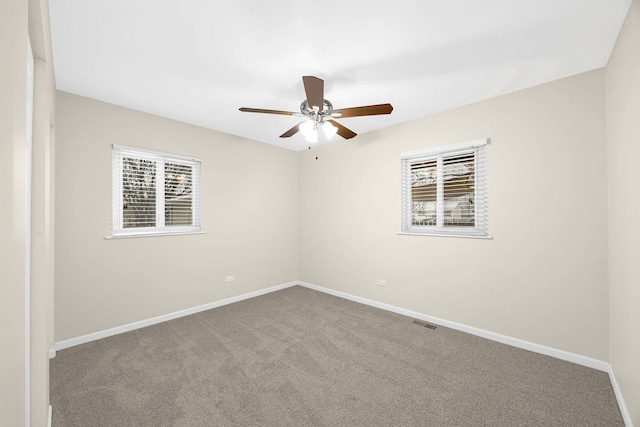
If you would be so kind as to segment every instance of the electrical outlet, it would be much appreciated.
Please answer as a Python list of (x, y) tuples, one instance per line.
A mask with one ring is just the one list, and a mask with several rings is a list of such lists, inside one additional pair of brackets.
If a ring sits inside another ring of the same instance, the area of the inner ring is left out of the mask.
[(235, 279), (236, 278), (232, 275), (230, 276), (226, 276), (226, 282), (233, 282)]
[(386, 284), (385, 280), (379, 279), (377, 281), (377, 285), (380, 286), (386, 286)]

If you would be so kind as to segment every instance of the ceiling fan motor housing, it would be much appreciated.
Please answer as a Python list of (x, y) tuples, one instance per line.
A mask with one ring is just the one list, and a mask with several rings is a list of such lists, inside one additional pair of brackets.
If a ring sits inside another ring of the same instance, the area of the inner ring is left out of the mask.
[(304, 99), (300, 106), (300, 110), (303, 115), (315, 120), (316, 121), (323, 121), (324, 117), (331, 116), (333, 110), (333, 106), (329, 100), (323, 99), (323, 108), (321, 111), (317, 111), (313, 108), (308, 105), (308, 100)]

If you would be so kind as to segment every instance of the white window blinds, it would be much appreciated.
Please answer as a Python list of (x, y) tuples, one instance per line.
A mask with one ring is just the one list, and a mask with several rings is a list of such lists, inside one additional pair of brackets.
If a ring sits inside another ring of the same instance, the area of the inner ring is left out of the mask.
[(402, 232), (409, 233), (468, 236), (487, 236), (485, 153), (486, 139), (462, 143), (401, 154), (402, 170)]
[(178, 233), (200, 231), (199, 193), (200, 159), (114, 145), (112, 162), (113, 190), (112, 199), (112, 232), (114, 236)]

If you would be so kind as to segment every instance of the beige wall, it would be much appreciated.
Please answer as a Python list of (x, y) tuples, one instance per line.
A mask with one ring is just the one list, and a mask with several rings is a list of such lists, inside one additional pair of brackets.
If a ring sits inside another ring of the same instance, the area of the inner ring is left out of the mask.
[(25, 290), (26, 204), (27, 151), (26, 128), (26, 72), (28, 33), (27, 20), (28, 10), (26, 1), (9, 0), (0, 2), (0, 56), (2, 63), (0, 67), (0, 201), (0, 222), (2, 229), (0, 240), (0, 334), (2, 346), (0, 353), (0, 426), (24, 426), (26, 418), (26, 398)]
[[(60, 341), (289, 282), (297, 279), (297, 156), (294, 152), (58, 91), (56, 115), (56, 253), (55, 340)], [(201, 193), (202, 228), (207, 234), (104, 240), (109, 233), (111, 210), (111, 143), (198, 157), (202, 158)], [(225, 283), (226, 275), (235, 275), (235, 282)]]
[(634, 0), (607, 66), (607, 139), (609, 207), (609, 273), (610, 295), (610, 361), (634, 424), (640, 426), (640, 333), (638, 328), (640, 324), (640, 199), (638, 190), (640, 149), (640, 1)]
[[(299, 152), (299, 279), (310, 283), (460, 323), (605, 361), (608, 357), (607, 220), (606, 202), (605, 101), (604, 70), (598, 70), (363, 135), (353, 140), (320, 145), (318, 161), (310, 151)], [(399, 235), (401, 217), (400, 190), (400, 152), (485, 137), (492, 139), (487, 149), (489, 225), (493, 240)], [(356, 125), (358, 119), (344, 119), (344, 125)], [(378, 278), (386, 280), (386, 287), (375, 286)]]

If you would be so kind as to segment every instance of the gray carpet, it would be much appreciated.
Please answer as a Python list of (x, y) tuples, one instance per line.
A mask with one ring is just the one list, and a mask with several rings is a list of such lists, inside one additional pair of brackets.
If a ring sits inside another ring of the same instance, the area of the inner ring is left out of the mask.
[(54, 426), (377, 426), (625, 426), (606, 373), (494, 342), (439, 326), (434, 330), (414, 324), (412, 319), (300, 287), (292, 288), (57, 352), (50, 366), (50, 384)]

